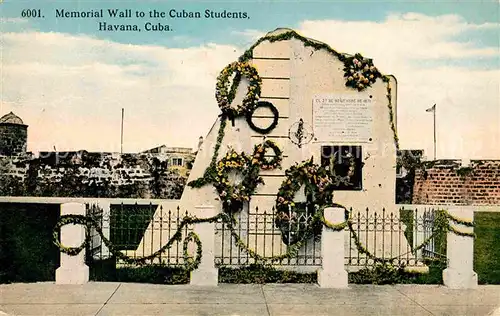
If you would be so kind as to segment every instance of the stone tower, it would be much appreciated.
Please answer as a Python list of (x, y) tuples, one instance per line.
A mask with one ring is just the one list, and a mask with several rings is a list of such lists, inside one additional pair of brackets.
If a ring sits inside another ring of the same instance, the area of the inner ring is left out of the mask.
[(22, 154), (26, 153), (27, 147), (27, 130), (28, 126), (24, 124), (21, 118), (16, 115), (12, 112), (0, 117), (0, 156), (13, 156)]

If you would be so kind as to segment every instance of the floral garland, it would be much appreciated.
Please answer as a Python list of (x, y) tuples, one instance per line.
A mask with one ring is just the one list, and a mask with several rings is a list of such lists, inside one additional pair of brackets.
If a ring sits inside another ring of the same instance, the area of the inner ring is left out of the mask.
[[(190, 271), (195, 270), (198, 266), (201, 261), (202, 255), (202, 245), (201, 241), (199, 237), (196, 233), (190, 231), (184, 240), (183, 245), (183, 253), (184, 265), (185, 265), (184, 269)], [(194, 258), (189, 255), (188, 250), (188, 246), (191, 241), (195, 243), (197, 247), (196, 255)]]
[[(217, 79), (215, 96), (220, 108), (224, 114), (231, 118), (237, 117), (241, 115), (245, 115), (253, 110), (257, 101), (260, 96), (262, 80), (259, 76), (257, 70), (246, 62), (233, 62), (225, 67), (220, 74)], [(247, 93), (241, 104), (237, 104), (236, 108), (231, 107), (231, 103), (234, 99), (241, 76), (244, 76), (249, 81), (249, 85)], [(230, 81), (229, 78), (234, 73), (236, 73), (235, 81), (232, 89), (229, 90)]]
[(348, 185), (352, 184), (350, 182), (355, 172), (356, 162), (354, 156), (350, 153), (347, 154), (349, 161), (349, 166), (348, 171), (346, 176), (342, 176), (338, 175), (335, 174), (334, 163), (334, 157), (330, 158), (329, 171), (330, 171), (333, 178), (334, 186), (338, 187), (341, 184)]
[[(271, 103), (266, 101), (259, 101), (256, 106), (255, 108), (248, 112), (246, 116), (246, 120), (250, 128), (255, 131), (261, 134), (267, 134), (271, 132), (277, 126), (279, 118), (279, 112), (277, 108)], [(265, 107), (270, 109), (273, 115), (273, 122), (266, 128), (262, 128), (258, 127), (253, 123), (252, 118), (255, 111), (255, 110), (260, 107)]]
[[(258, 164), (262, 170), (270, 170), (280, 168), (281, 170), (281, 164), (283, 157), (283, 153), (276, 143), (271, 140), (267, 140), (261, 144), (255, 145), (254, 150), (252, 161), (252, 164)], [(267, 160), (265, 156), (267, 148), (271, 148), (274, 152), (274, 156), (271, 160)]]
[[(223, 209), (227, 212), (233, 212), (241, 210), (243, 203), (249, 201), (258, 184), (263, 184), (263, 179), (259, 175), (259, 164), (251, 164), (252, 158), (243, 153), (239, 154), (232, 149), (217, 163), (214, 186), (222, 199), (223, 205)], [(236, 185), (231, 185), (228, 176), (229, 170), (235, 170), (241, 172), (243, 176), (242, 182)]]
[[(298, 231), (307, 231), (308, 225), (312, 223), (310, 219), (306, 219), (306, 222), (299, 220), (302, 214), (303, 214), (312, 207), (315, 216), (319, 207), (332, 204), (333, 190), (333, 181), (326, 169), (313, 163), (313, 157), (311, 159), (292, 166), (284, 173), (286, 177), (278, 191), (276, 202), (276, 207), (277, 215), (275, 219), (276, 226), (281, 230), (284, 240), (287, 245), (294, 243), (301, 238), (297, 234)], [(297, 191), (304, 185), (308, 202), (295, 203), (293, 200)], [(320, 226), (316, 225), (312, 228), (316, 231), (321, 230)]]
[(371, 59), (365, 59), (362, 55), (358, 53), (351, 57), (345, 58), (344, 63), (344, 76), (347, 80), (345, 85), (352, 88), (358, 89), (359, 92), (371, 86), (371, 84), (375, 83), (376, 79), (381, 77), (380, 73), (374, 65)]
[(61, 215), (53, 230), (53, 236), (54, 244), (59, 248), (61, 252), (71, 256), (75, 256), (79, 254), (85, 247), (88, 242), (89, 244), (90, 238), (89, 234), (86, 234), (85, 240), (80, 246), (76, 247), (68, 247), (63, 245), (59, 240), (59, 231), (61, 227), (69, 224), (78, 225), (89, 226), (91, 218), (86, 216), (80, 215)]
[[(152, 260), (159, 257), (173, 246), (174, 242), (180, 242), (182, 238), (182, 234), (186, 225), (200, 223), (213, 223), (225, 218), (220, 214), (213, 217), (200, 219), (195, 217), (185, 216), (179, 224), (176, 231), (168, 241), (158, 250), (150, 255), (142, 257), (130, 257), (126, 255), (105, 236), (99, 224), (99, 221), (90, 216), (76, 215), (63, 215), (56, 224), (53, 231), (53, 242), (59, 248), (60, 252), (73, 256), (77, 255), (91, 242), (87, 233), (83, 243), (78, 247), (67, 247), (61, 244), (59, 240), (59, 231), (61, 227), (70, 224), (79, 224), (84, 226), (88, 229), (93, 227), (105, 246), (109, 249), (110, 253), (115, 257), (129, 264), (135, 264), (142, 265), (147, 264), (147, 260)], [(195, 232), (190, 232), (183, 241), (183, 249), (184, 265), (180, 268), (186, 271), (191, 271), (197, 268), (201, 262), (202, 252), (202, 245), (199, 237)], [(188, 254), (188, 243), (192, 241), (197, 245), (196, 255), (194, 258)]]

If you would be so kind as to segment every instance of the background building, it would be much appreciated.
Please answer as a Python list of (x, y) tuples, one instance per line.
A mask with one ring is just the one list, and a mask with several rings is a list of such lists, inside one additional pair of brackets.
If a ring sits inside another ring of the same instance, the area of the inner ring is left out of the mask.
[(24, 124), (21, 118), (16, 115), (12, 112), (0, 117), (0, 156), (11, 156), (22, 155), (26, 153), (27, 147), (27, 130), (28, 126)]

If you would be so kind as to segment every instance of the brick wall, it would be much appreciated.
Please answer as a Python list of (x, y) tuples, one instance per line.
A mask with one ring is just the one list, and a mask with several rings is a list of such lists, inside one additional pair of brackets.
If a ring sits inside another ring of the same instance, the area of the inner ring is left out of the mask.
[(421, 169), (416, 169), (413, 197), (412, 203), (417, 204), (440, 205), (500, 205), (500, 160), (472, 160), (468, 168), (461, 167), (460, 161), (452, 160), (447, 161), (441, 161), (429, 162)]

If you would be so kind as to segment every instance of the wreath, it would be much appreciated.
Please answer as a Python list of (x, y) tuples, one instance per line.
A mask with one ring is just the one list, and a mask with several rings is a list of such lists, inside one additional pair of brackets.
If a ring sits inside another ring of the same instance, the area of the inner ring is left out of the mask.
[(377, 78), (381, 77), (381, 74), (378, 70), (374, 65), (372, 59), (365, 59), (362, 55), (358, 53), (351, 57), (345, 58), (344, 63), (344, 76), (347, 80), (345, 85), (352, 88), (358, 89), (359, 92), (370, 86), (375, 82)]
[[(252, 165), (259, 165), (261, 169), (270, 170), (280, 168), (281, 170), (281, 163), (283, 158), (283, 154), (281, 150), (276, 143), (270, 140), (266, 140), (265, 142), (261, 144), (255, 145), (252, 160)], [(275, 152), (273, 157), (270, 161), (265, 157), (266, 151), (269, 147), (271, 149)]]
[[(285, 173), (286, 177), (278, 191), (276, 202), (276, 207), (277, 215), (275, 220), (275, 224), (282, 232), (283, 241), (288, 245), (292, 245), (300, 240), (303, 234), (307, 234), (311, 230), (317, 233), (321, 232), (321, 222), (315, 222), (312, 228), (310, 225), (313, 217), (320, 207), (331, 204), (333, 192), (333, 181), (326, 169), (313, 163), (312, 157), (311, 159), (292, 166)], [(297, 203), (293, 201), (296, 192), (300, 190), (304, 184), (307, 202), (303, 202)]]
[(347, 172), (345, 176), (337, 175), (335, 169), (335, 161), (334, 157), (331, 157), (329, 163), (328, 170), (333, 178), (333, 182), (335, 187), (338, 187), (342, 185), (344, 186), (348, 186), (352, 185), (351, 180), (355, 173), (356, 163), (356, 161), (354, 157), (351, 153), (347, 153), (348, 162), (348, 166)]
[[(277, 108), (271, 103), (266, 101), (259, 101), (261, 102), (257, 102), (256, 106), (249, 111), (246, 116), (246, 120), (251, 129), (261, 134), (267, 134), (269, 133), (277, 126), (279, 118), (279, 112)], [(255, 111), (255, 110), (260, 107), (265, 107), (270, 109), (273, 115), (273, 122), (266, 128), (262, 128), (255, 125), (252, 120), (253, 115)]]
[[(220, 108), (225, 115), (232, 118), (242, 115), (245, 115), (254, 109), (256, 102), (260, 96), (262, 81), (258, 74), (257, 69), (245, 62), (233, 62), (225, 67), (221, 72), (217, 79), (215, 96)], [(236, 108), (230, 106), (235, 97), (237, 88), (241, 79), (242, 75), (249, 81), (249, 85), (247, 93), (241, 104), (236, 105)], [(230, 83), (230, 76), (235, 72), (235, 77), (231, 89), (229, 89)]]
[[(263, 179), (259, 175), (259, 165), (251, 164), (251, 158), (243, 153), (239, 154), (231, 149), (217, 164), (214, 186), (222, 200), (224, 210), (229, 213), (240, 211), (245, 201), (249, 201), (258, 184), (263, 184)], [(242, 182), (238, 184), (231, 184), (229, 180), (228, 174), (230, 170), (235, 170), (241, 172), (243, 176)]]

